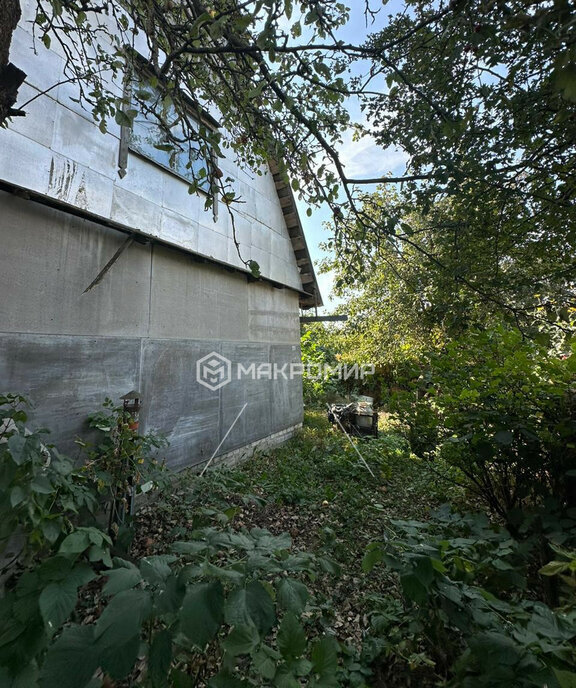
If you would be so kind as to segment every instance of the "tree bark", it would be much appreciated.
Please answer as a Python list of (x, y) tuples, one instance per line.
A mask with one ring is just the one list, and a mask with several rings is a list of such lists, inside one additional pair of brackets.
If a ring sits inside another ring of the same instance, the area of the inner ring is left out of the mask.
[(8, 61), (12, 37), (21, 15), (19, 0), (0, 0), (0, 126), (4, 125), (8, 117), (25, 114), (13, 107), (17, 100), (18, 90), (27, 75)]

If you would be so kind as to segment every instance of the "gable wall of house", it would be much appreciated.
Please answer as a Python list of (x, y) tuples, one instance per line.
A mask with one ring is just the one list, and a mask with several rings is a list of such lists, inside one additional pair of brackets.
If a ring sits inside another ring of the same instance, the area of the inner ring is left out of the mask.
[[(242, 258), (258, 262), (263, 276), (275, 282), (256, 282), (237, 269), (244, 267), (233, 244), (230, 217), (221, 203), (217, 220), (203, 208), (204, 198), (188, 194), (187, 183), (137, 155), (129, 154), (127, 176), (118, 177), (119, 126), (112, 123), (107, 134), (101, 134), (89, 114), (71, 99), (77, 94), (71, 84), (61, 84), (26, 106), (27, 117), (15, 120), (0, 134), (0, 236), (0, 392), (24, 393), (33, 403), (30, 424), (52, 428), (52, 440), (65, 451), (77, 456), (74, 437), (86, 434), (86, 415), (99, 409), (106, 396), (118, 402), (121, 395), (136, 388), (143, 397), (142, 429), (162, 432), (170, 441), (167, 461), (174, 469), (200, 463), (211, 457), (245, 403), (246, 410), (217, 453), (222, 455), (271, 436), (284, 436), (302, 420), (302, 387), (300, 379), (237, 379), (213, 392), (196, 381), (196, 362), (213, 351), (238, 364), (287, 364), (300, 362), (298, 304), (301, 279), (272, 176), (247, 173), (228, 160), (218, 161), (225, 174), (235, 178), (236, 189), (245, 201), (236, 213), (236, 227)], [(20, 93), (20, 105), (62, 78), (63, 58), (58, 46), (48, 50), (37, 40), (34, 48), (30, 29), (31, 5), (25, 2), (22, 21), (15, 34), (11, 60), (29, 75)], [(141, 232), (92, 290), (84, 291), (127, 239), (118, 227)], [(58, 202), (58, 208), (41, 203), (42, 198)]]

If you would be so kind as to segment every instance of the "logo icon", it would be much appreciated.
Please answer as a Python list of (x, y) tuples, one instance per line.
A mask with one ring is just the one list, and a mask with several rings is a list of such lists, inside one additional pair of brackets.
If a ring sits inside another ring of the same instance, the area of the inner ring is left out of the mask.
[(231, 361), (225, 357), (216, 352), (212, 352), (197, 361), (196, 368), (196, 378), (198, 383), (211, 390), (215, 391), (228, 384), (231, 380)]

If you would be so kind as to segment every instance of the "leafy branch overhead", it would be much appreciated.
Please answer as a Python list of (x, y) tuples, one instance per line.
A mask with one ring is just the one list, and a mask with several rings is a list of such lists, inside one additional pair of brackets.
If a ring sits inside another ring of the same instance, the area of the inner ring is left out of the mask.
[[(169, 145), (176, 149), (186, 140), (197, 140), (206, 157), (229, 155), (253, 169), (272, 158), (291, 179), (293, 188), (310, 204), (327, 203), (334, 216), (333, 246), (348, 267), (343, 278), (352, 282), (362, 273), (366, 255), (383, 241), (394, 240), (397, 252), (408, 246), (424, 256), (424, 269), (442, 270), (468, 293), (501, 310), (511, 310), (511, 300), (500, 293), (498, 280), (484, 280), (486, 263), (497, 270), (518, 254), (532, 267), (537, 288), (553, 273), (568, 281), (573, 274), (574, 223), (576, 114), (575, 30), (570, 0), (553, 3), (513, 1), (456, 0), (439, 2), (416, 0), (384, 20), (383, 10), (364, 5), (366, 33), (353, 42), (342, 39), (354, 8), (321, 0), (212, 0), (99, 2), (38, 0), (35, 33), (47, 46), (55, 44), (66, 59), (65, 78), (77, 82), (80, 97), (104, 132), (111, 117), (126, 127), (138, 110), (152, 110), (143, 92), (136, 89), (128, 101), (125, 80), (138, 55), (151, 67), (153, 85), (163, 93), (164, 109), (152, 111), (166, 131)], [(341, 153), (344, 134), (352, 130), (373, 142), (380, 151), (397, 148), (405, 161), (405, 172), (391, 176), (385, 168), (368, 178), (355, 178), (348, 171)], [(471, 275), (437, 251), (434, 243), (424, 246), (413, 234), (424, 229), (444, 243), (454, 238), (454, 250), (471, 236), (486, 235)], [(399, 187), (399, 203), (372, 213), (362, 190), (377, 184)], [(218, 169), (211, 182), (223, 195), (227, 206), (238, 200), (231, 183)], [(220, 130), (197, 125), (198, 116), (207, 111), (219, 118)], [(432, 209), (442, 202), (449, 221), (439, 224)], [(195, 172), (191, 192), (203, 185), (208, 171)], [(422, 225), (415, 228), (409, 214), (416, 209)], [(173, 122), (164, 116), (171, 107), (178, 115)], [(351, 114), (358, 104), (362, 115), (355, 121)], [(513, 298), (523, 285), (512, 285)]]

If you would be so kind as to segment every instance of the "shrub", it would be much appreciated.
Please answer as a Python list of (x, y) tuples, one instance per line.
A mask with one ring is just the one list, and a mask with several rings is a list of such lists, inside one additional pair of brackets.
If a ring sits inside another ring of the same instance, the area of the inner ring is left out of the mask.
[(26, 425), (28, 419), (26, 410), (28, 403), (24, 397), (16, 395), (2, 395), (0, 399), (0, 552), (4, 551), (9, 541), (15, 534), (21, 536), (22, 542), (17, 548), (15, 560), (28, 560), (37, 552), (48, 551), (73, 529), (75, 521), (82, 511), (94, 512), (97, 500), (84, 473), (74, 467), (73, 462), (60, 454), (54, 446), (48, 443), (48, 430), (29, 430)]
[(362, 566), (367, 572), (382, 562), (399, 574), (403, 604), (382, 600), (374, 612), (372, 635), (381, 639), (380, 650), (386, 663), (400, 663), (406, 669), (420, 665), (433, 667), (438, 680), (449, 686), (498, 688), (538, 686), (561, 688), (572, 685), (576, 677), (576, 652), (573, 645), (576, 634), (576, 613), (572, 610), (555, 612), (544, 604), (523, 598), (531, 556), (529, 546), (514, 539), (506, 529), (494, 526), (483, 514), (455, 514), (445, 507), (428, 522), (408, 521), (392, 521), (396, 536), (381, 543), (373, 543), (366, 552)]
[[(43, 688), (90, 688), (129, 677), (137, 662), (144, 660), (144, 684), (151, 687), (196, 685), (190, 674), (200, 666), (207, 667), (202, 678), (213, 688), (256, 685), (298, 686), (303, 679), (311, 687), (338, 685), (340, 646), (333, 637), (306, 632), (304, 612), (311, 598), (303, 579), (338, 569), (330, 559), (301, 552), (293, 553), (289, 534), (274, 535), (262, 529), (235, 531), (226, 526), (236, 509), (222, 511), (191, 505), (187, 518), (211, 523), (195, 530), (189, 540), (173, 543), (171, 553), (144, 557), (138, 561), (111, 556), (112, 540), (109, 535), (81, 520), (83, 507), (96, 508), (101, 489), (114, 501), (127, 487), (127, 472), (157, 467), (147, 452), (158, 443), (134, 433), (129, 420), (107, 402), (105, 413), (92, 417), (92, 423), (105, 434), (87, 470), (77, 470), (51, 446), (42, 444), (44, 433), (27, 431), (23, 397), (0, 397), (3, 424), (0, 431), (2, 539), (18, 524), (32, 554), (8, 582), (0, 601), (0, 685), (12, 688), (37, 685)], [(85, 619), (77, 607), (87, 584), (100, 591), (105, 604), (96, 611), (96, 620)]]
[(542, 502), (553, 494), (565, 508), (576, 506), (575, 479), (571, 470), (576, 463), (576, 354), (560, 355), (531, 340), (523, 338), (520, 332), (500, 327), (488, 330), (467, 332), (465, 337), (447, 344), (441, 354), (431, 357), (431, 386), (424, 397), (415, 404), (415, 418), (420, 412), (427, 421), (418, 427), (428, 427), (427, 414), (436, 417), (439, 424), (438, 453), (446, 462), (457, 467), (466, 476), (469, 486), (494, 512), (507, 519), (515, 509)]
[(103, 410), (88, 416), (88, 425), (98, 432), (98, 442), (95, 446), (77, 438), (77, 443), (83, 448), (85, 456), (83, 471), (92, 482), (100, 498), (101, 506), (108, 515), (108, 531), (115, 534), (133, 507), (135, 497), (139, 493), (144, 493), (163, 482), (163, 462), (158, 460), (158, 450), (167, 447), (167, 439), (152, 432), (141, 435), (138, 431), (138, 425), (133, 417), (120, 406), (115, 406), (112, 400), (108, 398), (103, 402)]

